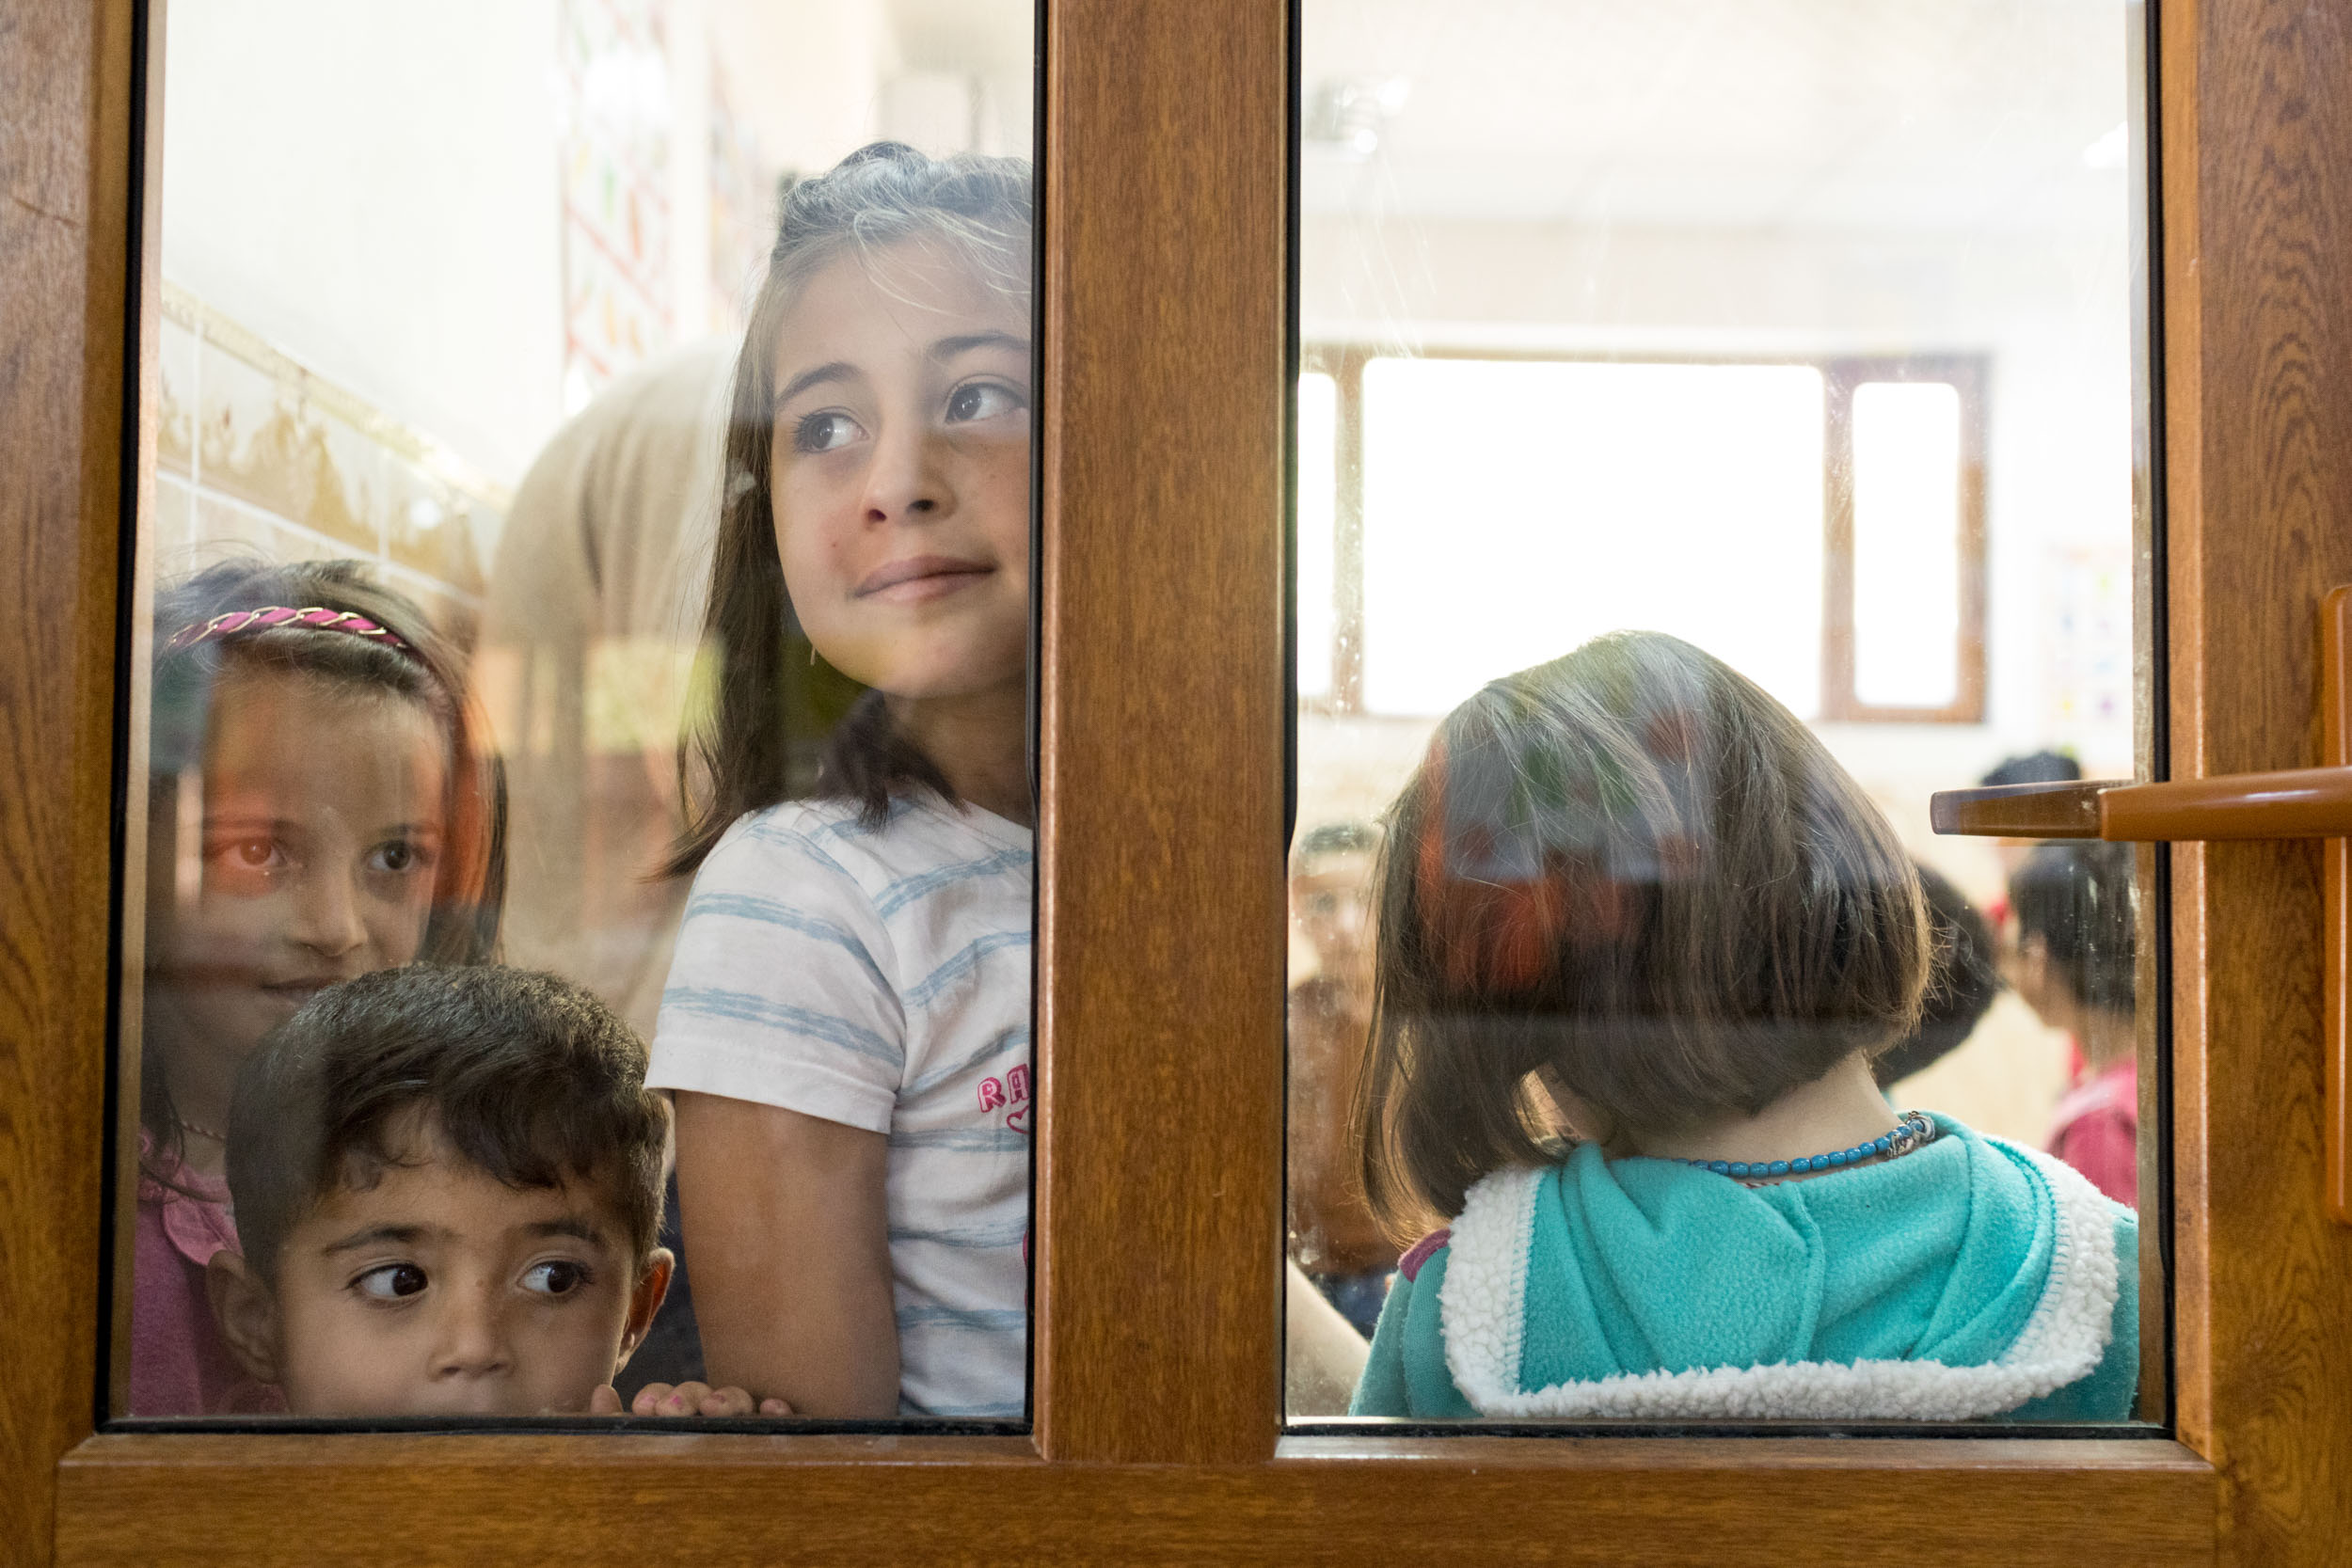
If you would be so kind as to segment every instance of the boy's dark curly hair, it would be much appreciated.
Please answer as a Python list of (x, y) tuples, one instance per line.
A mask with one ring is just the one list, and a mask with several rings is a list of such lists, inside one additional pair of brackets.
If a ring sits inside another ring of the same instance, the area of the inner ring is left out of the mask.
[(591, 1182), (610, 1196), (637, 1259), (652, 1252), (660, 1215), (668, 1104), (644, 1086), (646, 1050), (626, 1022), (584, 989), (551, 974), (501, 967), (415, 966), (373, 973), (324, 991), (266, 1037), (237, 1074), (229, 1130), (228, 1178), (245, 1257), (262, 1278), (274, 1278), (279, 1248), (292, 1229), (336, 1187), (366, 1189), (389, 1167), (416, 1163), (419, 1139), (436, 1135), (465, 1161), (518, 1190)]

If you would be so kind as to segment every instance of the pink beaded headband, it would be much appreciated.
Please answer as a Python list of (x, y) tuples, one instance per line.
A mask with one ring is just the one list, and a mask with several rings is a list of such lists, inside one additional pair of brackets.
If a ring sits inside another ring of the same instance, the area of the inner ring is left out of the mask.
[(392, 630), (358, 612), (324, 608), (262, 607), (258, 609), (230, 611), (203, 623), (185, 626), (169, 641), (164, 651), (168, 656), (208, 641), (217, 641), (249, 632), (285, 626), (296, 626), (351, 634), (383, 643), (412, 658), (418, 657), (412, 646)]

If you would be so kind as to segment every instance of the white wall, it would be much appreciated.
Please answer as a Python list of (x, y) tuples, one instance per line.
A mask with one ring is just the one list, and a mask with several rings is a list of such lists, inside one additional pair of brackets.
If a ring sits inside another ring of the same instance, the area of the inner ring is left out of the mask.
[(559, 420), (563, 333), (559, 294), (556, 0), (404, 0), (404, 4), (318, 4), (313, 0), (174, 0), (167, 20), (163, 166), (164, 273), (313, 370), (442, 441), (495, 480), (512, 484)]
[[(167, 276), (304, 365), (441, 443), (493, 480), (511, 486), (564, 417), (559, 162), (566, 90), (559, 71), (559, 0), (174, 0), (164, 37), (163, 265)], [(706, 319), (710, 273), (710, 75), (725, 71), (732, 100), (778, 169), (818, 173), (863, 142), (911, 128), (892, 121), (893, 94), (920, 108), (926, 86), (983, 92), (983, 114), (960, 113), (932, 151), (959, 150), (977, 124), (990, 143), (1026, 138), (1028, 99), (1019, 67), (1028, 55), (1027, 7), (998, 0), (977, 10), (869, 0), (670, 0), (665, 15), (670, 69), (670, 265), (680, 336), (693, 336)]]
[(755, 125), (764, 153), (779, 169), (806, 175), (819, 173), (880, 133), (881, 84), (899, 68), (899, 53), (888, 18), (879, 4), (827, 3), (823, 0), (705, 0), (708, 35), (734, 90), (734, 102)]
[[(561, 420), (562, 325), (559, 161), (565, 92), (558, 72), (558, 0), (450, 0), (322, 5), (312, 0), (176, 0), (165, 42), (164, 265), (167, 276), (306, 365), (449, 446), (492, 478), (511, 485)], [(683, 323), (698, 323), (709, 271), (709, 72), (717, 60), (770, 156), (782, 167), (818, 171), (876, 134), (882, 79), (897, 68), (897, 48), (880, 0), (673, 0), (669, 8), (671, 272)]]

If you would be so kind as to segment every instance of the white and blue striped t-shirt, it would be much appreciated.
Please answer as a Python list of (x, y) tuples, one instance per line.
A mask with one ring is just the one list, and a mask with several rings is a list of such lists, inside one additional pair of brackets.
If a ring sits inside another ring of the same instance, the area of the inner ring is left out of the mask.
[(1030, 1073), (1032, 833), (980, 809), (899, 800), (881, 829), (863, 829), (853, 802), (791, 801), (745, 816), (731, 827), (700, 868), (682, 922), (651, 1053), (650, 1085), (762, 1102), (889, 1135), (887, 1202), (905, 1414), (1019, 1418), (1025, 1408), (1029, 1145), (1034, 1101)]

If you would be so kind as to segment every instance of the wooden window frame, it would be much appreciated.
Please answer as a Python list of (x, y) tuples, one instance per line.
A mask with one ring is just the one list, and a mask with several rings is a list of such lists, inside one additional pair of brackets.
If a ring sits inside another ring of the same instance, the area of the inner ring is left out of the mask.
[[(1982, 723), (1986, 689), (1986, 536), (1987, 359), (1981, 356), (1954, 355), (1893, 357), (1835, 356), (1819, 361), (1825, 382), (1824, 499), (1825, 504), (1822, 695), (1820, 721), (1849, 723)], [(1950, 384), (1958, 389), (1961, 420), (1958, 538), (1956, 687), (1952, 702), (1937, 707), (1866, 704), (1857, 693), (1854, 642), (1855, 599), (1852, 433), (1852, 402), (1855, 389), (1867, 383), (1914, 381)]]
[[(116, 699), (137, 657), (124, 517), (151, 468), (152, 431), (126, 396), (152, 357), (153, 120), (135, 99), (136, 0), (0, 4), (0, 1318), (16, 1376), (0, 1412), (0, 1540), (22, 1563), (546, 1560), (1359, 1561), (1375, 1553), (1613, 1562), (1917, 1549), (1946, 1562), (2319, 1564), (2337, 1554), (2352, 1468), (2343, 1390), (2352, 1385), (2352, 1237), (2321, 1211), (2317, 1019), (2279, 1000), (2317, 997), (2317, 849), (2273, 843), (2174, 848), (2171, 1065), (2176, 1437), (2161, 1440), (1283, 1437), (1279, 1399), (1283, 711), (1281, 562), (1287, 0), (1047, 0), (1045, 91), (1039, 1057), (1041, 1080), (1034, 1435), (1019, 1438), (649, 1434), (93, 1435), (104, 1354), (103, 1246), (116, 865), (130, 727)], [(2352, 314), (2338, 309), (2352, 191), (2352, 31), (2296, 0), (2167, 0), (2159, 21), (2166, 530), (2142, 539), (2146, 602), (2169, 620), (2157, 768), (2191, 775), (2307, 763), (2314, 681), (2305, 610), (2352, 568)]]
[[(1367, 365), (1379, 357), (1525, 363), (1804, 365), (1823, 377), (1823, 611), (1820, 647), (1821, 696), (1815, 721), (1843, 723), (1982, 723), (1986, 690), (1986, 473), (1988, 359), (1984, 355), (1707, 356), (1427, 347), (1393, 353), (1354, 341), (1307, 343), (1301, 353), (1301, 372), (1328, 375), (1335, 387), (1331, 681), (1327, 693), (1303, 700), (1307, 711), (1343, 717), (1364, 717), (1362, 677), (1366, 635), (1363, 586), (1363, 377)], [(1956, 686), (1952, 702), (1939, 706), (1899, 706), (1862, 703), (1856, 691), (1853, 638), (1855, 581), (1851, 478), (1852, 395), (1859, 385), (1890, 381), (1948, 383), (1959, 392), (1961, 423), (1959, 515), (1956, 537)]]

